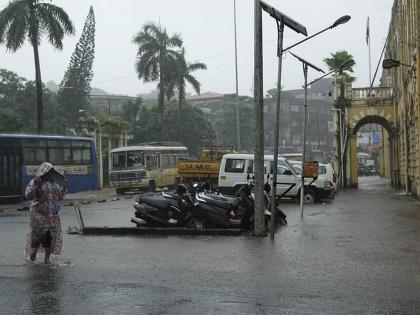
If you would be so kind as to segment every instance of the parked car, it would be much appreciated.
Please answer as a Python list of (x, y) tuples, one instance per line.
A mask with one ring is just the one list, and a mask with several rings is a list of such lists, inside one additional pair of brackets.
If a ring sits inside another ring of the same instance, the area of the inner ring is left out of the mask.
[(337, 183), (337, 175), (331, 163), (320, 163), (319, 166), (319, 173), (318, 178), (323, 178), (330, 181), (332, 183), (334, 192), (336, 191)]
[[(316, 181), (312, 184), (320, 188), (324, 187), (326, 181), (330, 182), (332, 187), (331, 191), (328, 189), (330, 192), (330, 198), (333, 199), (336, 191), (337, 177), (337, 175), (333, 167), (330, 163), (319, 163), (319, 168), (318, 177)], [(300, 161), (289, 161), (289, 162), (293, 167), (298, 174), (300, 175), (302, 171), (302, 162)]]
[[(220, 168), (218, 186), (220, 191), (224, 193), (232, 194), (239, 190), (242, 186), (246, 184), (248, 174), (253, 176), (254, 170), (254, 154), (227, 154), (223, 156)], [(279, 157), (277, 168), (277, 184), (276, 195), (278, 196), (299, 199), (300, 197), (301, 177), (284, 157)], [(305, 179), (304, 199), (305, 203), (312, 203), (317, 200), (328, 198), (333, 190), (332, 184), (329, 180), (321, 179), (311, 183), (312, 179)], [(264, 178), (272, 186), (272, 181), (273, 155), (264, 155)]]

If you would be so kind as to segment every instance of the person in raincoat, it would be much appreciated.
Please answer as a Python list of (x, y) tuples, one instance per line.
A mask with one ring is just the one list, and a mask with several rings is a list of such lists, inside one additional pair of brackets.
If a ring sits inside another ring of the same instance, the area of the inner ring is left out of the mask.
[(62, 233), (60, 219), (60, 210), (62, 205), (62, 201), (67, 190), (67, 179), (57, 171), (56, 171), (51, 163), (45, 162), (40, 165), (35, 177), (31, 180), (26, 188), (25, 194), (27, 199), (31, 200), (30, 211), (30, 224), (26, 242), (25, 257), (33, 261), (35, 261), (38, 250), (45, 251), (44, 264), (50, 264), (50, 254), (57, 255), (61, 254), (62, 240)]

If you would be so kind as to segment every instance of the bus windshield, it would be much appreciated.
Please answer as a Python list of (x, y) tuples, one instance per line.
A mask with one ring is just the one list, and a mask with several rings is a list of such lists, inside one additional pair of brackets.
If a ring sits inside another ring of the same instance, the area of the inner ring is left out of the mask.
[(141, 168), (145, 167), (144, 160), (144, 153), (143, 151), (135, 150), (131, 150), (133, 151), (116, 152), (112, 154), (112, 170), (132, 169)]
[(144, 152), (142, 151), (137, 151), (139, 150), (135, 151), (127, 151), (127, 167), (129, 168), (133, 168), (144, 167)]

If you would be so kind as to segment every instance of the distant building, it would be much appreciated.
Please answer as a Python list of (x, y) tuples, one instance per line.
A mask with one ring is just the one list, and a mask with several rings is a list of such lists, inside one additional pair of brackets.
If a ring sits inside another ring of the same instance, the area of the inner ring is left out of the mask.
[[(333, 80), (329, 78), (324, 78), (313, 84), (308, 90), (308, 108), (307, 131), (307, 148), (309, 153), (319, 151), (326, 152), (324, 160), (328, 160), (333, 151), (333, 144), (335, 132), (333, 125), (333, 114), (331, 110), (333, 99)], [(281, 95), (280, 114), (279, 153), (289, 153), (302, 152), (303, 144), (304, 108), (304, 89), (284, 90)], [(272, 151), (274, 147), (270, 146), (274, 141), (274, 121), (276, 106), (276, 97), (274, 94), (271, 98), (267, 98), (263, 101), (266, 106), (266, 147), (267, 151)]]
[[(331, 109), (333, 100), (332, 93), (332, 79), (322, 79), (314, 84), (308, 90), (308, 109), (307, 142), (309, 152), (321, 151), (326, 152), (333, 152), (333, 142), (335, 131), (331, 126), (333, 125), (333, 117)], [(282, 91), (281, 96), (279, 150), (280, 153), (290, 153), (301, 152), (303, 145), (304, 99), (304, 89)], [(207, 92), (200, 95), (188, 96), (185, 98), (191, 105), (203, 110), (209, 120), (213, 122), (223, 113), (223, 106), (226, 104), (235, 104), (235, 94), (224, 94)], [(272, 95), (264, 99), (265, 115), (265, 146), (268, 153), (273, 150), (274, 135), (273, 131), (276, 106), (276, 96)], [(240, 96), (241, 99), (240, 104), (248, 104), (252, 105), (253, 101), (251, 97)]]

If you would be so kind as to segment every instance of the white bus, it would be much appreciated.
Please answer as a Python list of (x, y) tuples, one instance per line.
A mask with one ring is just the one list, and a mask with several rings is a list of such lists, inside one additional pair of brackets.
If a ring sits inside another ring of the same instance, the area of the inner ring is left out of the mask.
[(110, 177), (110, 186), (114, 188), (119, 195), (133, 189), (142, 189), (146, 188), (150, 191), (154, 191), (156, 187), (162, 187), (174, 185), (179, 181), (177, 165), (178, 160), (188, 158), (187, 147), (179, 145), (165, 145), (161, 143), (151, 143), (134, 146), (121, 147), (111, 150)]

